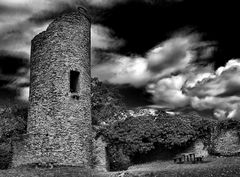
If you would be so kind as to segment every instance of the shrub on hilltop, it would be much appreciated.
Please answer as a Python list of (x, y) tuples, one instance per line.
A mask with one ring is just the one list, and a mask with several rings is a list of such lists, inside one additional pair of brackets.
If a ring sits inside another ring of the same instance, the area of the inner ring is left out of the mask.
[(114, 86), (110, 84), (104, 83), (100, 81), (96, 78), (92, 78), (91, 83), (91, 101), (92, 105), (91, 109), (92, 117), (92, 121), (93, 125), (99, 125), (103, 123), (107, 123), (108, 124), (115, 121), (119, 119), (120, 114), (125, 110), (125, 105), (123, 102), (122, 95), (120, 94), (118, 89)]
[[(121, 170), (126, 168), (126, 164), (130, 164), (130, 159), (136, 154), (147, 153), (152, 150), (159, 146), (163, 147), (168, 150), (181, 147), (181, 148), (186, 147), (194, 141), (197, 133), (191, 124), (191, 121), (185, 120), (180, 117), (176, 117), (170, 116), (163, 118), (164, 117), (146, 116), (147, 117), (142, 116), (138, 117), (130, 117), (123, 121), (116, 122), (116, 123), (110, 126), (106, 127), (103, 131), (104, 136), (105, 136), (111, 150), (109, 153), (110, 159), (110, 164), (113, 170)], [(123, 160), (119, 158), (123, 156)], [(128, 156), (128, 162), (126, 160)], [(119, 154), (122, 154), (120, 157)], [(122, 165), (119, 164), (122, 162)]]

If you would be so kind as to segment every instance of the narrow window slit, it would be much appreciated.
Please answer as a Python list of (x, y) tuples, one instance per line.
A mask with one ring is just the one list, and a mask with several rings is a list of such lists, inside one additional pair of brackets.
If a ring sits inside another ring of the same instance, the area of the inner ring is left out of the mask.
[(79, 90), (79, 77), (80, 73), (77, 71), (70, 71), (70, 92), (73, 93), (77, 93)]

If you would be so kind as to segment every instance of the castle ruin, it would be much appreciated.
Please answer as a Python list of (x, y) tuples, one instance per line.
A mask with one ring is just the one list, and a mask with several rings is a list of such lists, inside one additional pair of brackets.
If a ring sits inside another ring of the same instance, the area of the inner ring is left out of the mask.
[(28, 119), (27, 135), (22, 146), (15, 146), (24, 148), (16, 149), (13, 159), (13, 166), (17, 166), (36, 163), (52, 163), (56, 165), (73, 166), (79, 166), (90, 167), (92, 143), (91, 106), (91, 85), (90, 62), (90, 25), (91, 27), (90, 17), (84, 8), (79, 8), (76, 11), (62, 15), (53, 21), (45, 31), (35, 36), (32, 42), (31, 50), (30, 87), (30, 96), (29, 100), (30, 104)]

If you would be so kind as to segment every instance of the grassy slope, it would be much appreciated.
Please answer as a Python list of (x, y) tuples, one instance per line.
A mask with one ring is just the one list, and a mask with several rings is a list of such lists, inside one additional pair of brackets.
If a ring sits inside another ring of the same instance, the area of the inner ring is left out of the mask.
[[(125, 177), (239, 177), (240, 175), (240, 157), (218, 158), (211, 157), (204, 159), (204, 163), (198, 164), (175, 164), (171, 161), (161, 162), (154, 162), (140, 165), (136, 165), (129, 168), (128, 172), (123, 172), (121, 173), (125, 173)], [(107, 177), (108, 175), (103, 173), (101, 177)], [(118, 172), (118, 175), (111, 175), (117, 177), (119, 174)]]
[[(137, 165), (130, 167), (128, 171), (122, 172), (95, 174), (94, 177), (118, 177), (121, 173), (123, 177), (240, 177), (240, 157), (230, 157), (228, 158), (211, 158), (205, 159), (205, 163), (199, 164), (175, 164), (171, 161), (165, 162), (155, 162), (141, 165)], [(77, 168), (71, 167), (64, 167), (60, 169), (57, 168), (52, 170), (48, 169), (41, 169), (19, 168), (13, 169), (0, 171), (0, 177), (61, 177), (83, 177), (88, 176), (87, 172)]]
[(150, 174), (152, 173), (160, 177), (164, 176), (168, 177), (174, 176), (183, 177), (187, 177), (189, 176), (194, 177), (198, 177), (202, 176), (206, 177), (217, 176), (215, 177), (225, 176), (232, 177), (237, 176), (235, 177), (240, 176), (240, 157), (222, 158), (216, 158), (211, 157), (204, 159), (204, 162), (200, 164), (175, 164), (171, 161), (159, 163), (156, 162), (143, 165), (137, 165), (130, 168), (129, 171), (130, 172), (141, 174), (146, 173)]

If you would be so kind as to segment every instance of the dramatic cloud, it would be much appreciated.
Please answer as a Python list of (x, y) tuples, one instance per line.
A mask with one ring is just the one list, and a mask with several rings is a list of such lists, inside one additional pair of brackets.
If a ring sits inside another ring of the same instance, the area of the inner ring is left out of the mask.
[(196, 85), (193, 89), (189, 89), (189, 93), (196, 96), (201, 97), (211, 96), (226, 97), (233, 95), (240, 95), (239, 88), (240, 90), (240, 60), (229, 60), (225, 66), (226, 67), (221, 67), (217, 69), (214, 75), (209, 73), (209, 77), (207, 77)]
[(147, 58), (149, 59), (148, 65), (149, 69), (150, 70), (155, 73), (158, 73), (159, 71), (163, 71), (171, 73), (184, 68), (188, 65), (193, 58), (193, 56), (191, 53), (191, 48), (192, 42), (189, 40), (191, 40), (191, 36), (185, 36), (183, 37), (179, 37), (173, 38), (165, 42), (164, 42), (152, 50), (147, 54)]
[(145, 58), (135, 57), (135, 58), (120, 56), (113, 55), (112, 59), (108, 61), (98, 65), (94, 66), (92, 70), (92, 75), (99, 78), (99, 79), (103, 81), (107, 81), (114, 84), (130, 84), (135, 86), (139, 86), (144, 85), (151, 79), (151, 74), (147, 69), (147, 61)]
[[(239, 119), (240, 117), (240, 74), (240, 60), (234, 59), (236, 60), (229, 60), (225, 66), (218, 68), (215, 72), (212, 66), (204, 67), (196, 67), (193, 65), (183, 72), (179, 73), (178, 75), (169, 77), (163, 78), (154, 83), (148, 85), (148, 92), (152, 94), (154, 103), (163, 107), (174, 108), (184, 107), (188, 105), (195, 109), (200, 111), (207, 110), (213, 110), (214, 116), (220, 119), (232, 118)], [(190, 72), (185, 72), (188, 70)]]
[(188, 106), (198, 110), (214, 110), (214, 115), (220, 119), (229, 118), (237, 118), (240, 112), (239, 108), (240, 98), (240, 81), (240, 60), (229, 60), (225, 66), (220, 67), (215, 71), (213, 65), (201, 66), (197, 65), (199, 60), (205, 60), (210, 57), (215, 49), (212, 42), (202, 42), (197, 34), (190, 34), (183, 36), (174, 36), (170, 39), (163, 42), (149, 51), (145, 57), (135, 56), (125, 56), (113, 54), (108, 55), (109, 59), (102, 63), (93, 67), (93, 75), (99, 77), (101, 80), (116, 84), (130, 84), (136, 87), (146, 87), (148, 93), (152, 94), (152, 100), (157, 106), (168, 108), (176, 108)]
[(94, 6), (106, 7), (110, 7), (117, 4), (118, 3), (123, 3), (129, 0), (86, 0), (87, 3)]
[(0, 36), (1, 41), (0, 42), (0, 50), (6, 50), (14, 52), (23, 52), (29, 55), (30, 57), (30, 53), (31, 41), (34, 36), (47, 28), (47, 24), (40, 26), (35, 26), (35, 25), (28, 22), (22, 22), (24, 23), (17, 24), (14, 26), (12, 27), (16, 29), (14, 30), (7, 30), (1, 33)]
[(105, 49), (113, 49), (122, 45), (123, 45), (123, 41), (118, 39), (115, 39), (112, 34), (112, 31), (109, 29), (100, 25), (94, 24), (96, 25), (92, 25), (91, 30), (91, 40), (92, 38), (91, 44), (92, 48)]
[(79, 4), (81, 4), (85, 2), (85, 0), (73, 1), (75, 0), (37, 0), (39, 1), (31, 0), (1, 0), (0, 3), (0, 7), (6, 7), (14, 9), (28, 9), (31, 13), (32, 14), (37, 13), (41, 11), (45, 11), (50, 10), (54, 11), (57, 9), (59, 9), (59, 5), (64, 4), (67, 6), (67, 4), (73, 6), (78, 3)]
[(214, 73), (210, 73), (206, 74), (204, 78), (198, 82), (194, 86), (186, 88), (188, 95), (192, 97), (191, 102), (193, 107), (197, 109), (215, 109), (215, 116), (221, 119), (226, 118), (240, 118), (240, 111), (239, 107), (240, 103), (240, 60), (234, 59), (227, 62), (225, 66), (219, 67)]
[(208, 43), (201, 42), (197, 34), (179, 34), (163, 42), (149, 51), (144, 57), (138, 56), (126, 56), (110, 54), (111, 59), (107, 61), (93, 67), (93, 75), (98, 77), (102, 80), (106, 80), (112, 83), (117, 84), (131, 84), (138, 87), (141, 86), (145, 86), (149, 82), (158, 80), (163, 77), (169, 76), (174, 73), (178, 72), (182, 72), (186, 70), (186, 68), (191, 67), (193, 62), (196, 60), (196, 52), (199, 45), (203, 46), (204, 45), (208, 46)]
[(0, 50), (5, 50), (17, 52), (21, 51), (22, 52), (30, 53), (30, 42), (33, 37), (40, 32), (46, 29), (47, 25), (57, 16), (64, 12), (70, 11), (74, 8), (71, 5), (71, 3), (63, 0), (56, 1), (54, 0), (42, 0), (36, 1), (30, 0), (14, 1), (0, 0), (0, 9), (6, 9), (0, 12)]
[(111, 51), (123, 45), (125, 41), (115, 38), (112, 31), (109, 29), (99, 24), (93, 24), (91, 27), (91, 59), (92, 67), (102, 61), (101, 60), (101, 59), (106, 57), (103, 53), (104, 49), (106, 51), (112, 50)]
[(216, 97), (209, 97), (211, 96), (203, 98), (194, 97), (190, 100), (192, 101), (191, 104), (193, 107), (194, 108), (200, 110), (213, 109), (215, 117), (220, 118), (218, 119), (235, 118), (239, 119), (239, 113), (240, 97), (236, 96), (232, 96), (224, 98)]
[(185, 84), (185, 89), (184, 87), (185, 91), (187, 87), (187, 91), (188, 90), (196, 86), (196, 85), (204, 80), (206, 80), (214, 78), (215, 76), (214, 72), (213, 67), (209, 66), (205, 67), (193, 67), (189, 70), (188, 75), (188, 79)]
[(179, 76), (173, 76), (168, 78), (164, 78), (160, 80), (156, 83), (150, 84), (148, 86), (148, 92), (152, 94), (153, 96), (153, 101), (157, 104), (161, 106), (167, 106), (168, 108), (183, 107), (189, 104), (189, 97), (184, 94), (182, 90), (182, 88), (184, 84), (186, 81), (186, 76), (182, 75), (177, 75)]
[(12, 53), (8, 51), (0, 51), (0, 105), (3, 99), (4, 100), (12, 100), (17, 97), (22, 95), (19, 93), (21, 89), (20, 87), (24, 85), (25, 83), (29, 83), (29, 76), (28, 72), (29, 68), (28, 58), (27, 54), (18, 52), (19, 53)]
[(10, 51), (5, 51), (1, 50), (0, 53), (0, 74), (3, 75), (20, 75), (22, 73), (21, 70), (23, 68), (28, 68), (28, 56), (24, 53), (19, 53), (21, 52), (16, 53), (8, 52)]
[[(133, 0), (86, 0), (87, 3), (94, 6), (105, 7), (110, 7), (117, 4), (121, 3), (125, 3), (131, 1), (135, 1)], [(165, 2), (180, 2), (184, 0), (139, 0), (137, 1), (147, 2), (145, 3), (155, 4)]]

